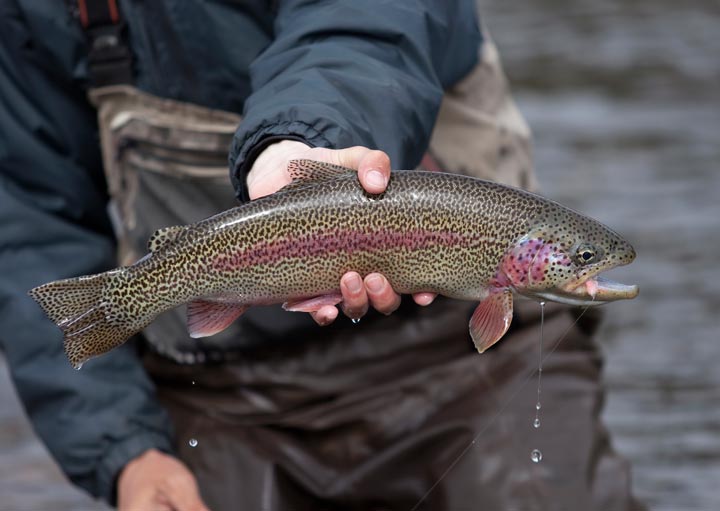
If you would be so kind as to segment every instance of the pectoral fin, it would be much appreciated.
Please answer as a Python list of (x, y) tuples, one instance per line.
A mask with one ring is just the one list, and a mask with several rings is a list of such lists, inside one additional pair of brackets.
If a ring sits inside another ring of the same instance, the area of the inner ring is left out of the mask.
[(493, 292), (479, 304), (472, 316), (469, 324), (470, 334), (477, 349), (481, 354), (503, 337), (511, 324), (513, 312), (513, 302), (512, 293), (509, 289), (503, 291)]
[(329, 294), (313, 297), (285, 302), (282, 306), (284, 310), (295, 312), (315, 312), (328, 305), (334, 306), (341, 302), (342, 302), (342, 294)]
[(234, 303), (217, 302), (202, 300), (197, 300), (188, 304), (187, 309), (187, 326), (190, 337), (195, 338), (207, 337), (213, 335), (222, 331), (235, 321), (249, 307), (245, 305)]

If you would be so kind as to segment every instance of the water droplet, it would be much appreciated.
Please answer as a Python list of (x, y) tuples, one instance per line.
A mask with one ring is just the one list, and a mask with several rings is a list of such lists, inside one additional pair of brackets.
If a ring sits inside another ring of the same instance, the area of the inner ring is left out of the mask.
[(357, 324), (359, 323), (361, 319), (359, 318), (351, 318), (351, 320), (353, 324)]
[(193, 379), (191, 383), (193, 386), (196, 385), (196, 383)]
[(82, 369), (83, 363), (80, 363), (75, 366), (74, 365), (74, 369), (78, 371)]
[(536, 463), (540, 462), (542, 459), (542, 454), (540, 450), (536, 449), (533, 449), (531, 453), (531, 460)]
[(535, 406), (536, 410), (540, 410), (541, 408), (541, 403), (539, 402), (537, 402)]
[(194, 438), (191, 438), (188, 443), (191, 447), (196, 447), (198, 444), (198, 440)]
[(533, 422), (533, 427), (535, 428), (539, 428), (541, 424), (541, 423), (539, 418), (535, 418)]

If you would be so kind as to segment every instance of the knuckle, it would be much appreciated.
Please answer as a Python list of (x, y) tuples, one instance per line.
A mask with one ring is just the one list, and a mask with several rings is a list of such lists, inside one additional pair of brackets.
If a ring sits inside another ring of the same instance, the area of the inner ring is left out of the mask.
[(378, 295), (372, 299), (372, 304), (375, 309), (384, 314), (387, 315), (395, 311), (400, 306), (400, 296), (398, 295), (388, 286), (388, 289), (384, 292)]
[(384, 172), (390, 172), (390, 159), (387, 153), (383, 151), (379, 150), (371, 150), (366, 157), (368, 161), (372, 161), (374, 167), (379, 167), (380, 170)]

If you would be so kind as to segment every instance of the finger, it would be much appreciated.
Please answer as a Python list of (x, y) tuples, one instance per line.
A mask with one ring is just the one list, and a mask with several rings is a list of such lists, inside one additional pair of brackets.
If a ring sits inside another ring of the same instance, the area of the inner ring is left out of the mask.
[(391, 169), (389, 156), (385, 153), (381, 151), (370, 151), (364, 155), (358, 166), (358, 177), (363, 187), (369, 193), (376, 194), (384, 192), (389, 181)]
[[(133, 511), (137, 509), (152, 509), (152, 511), (176, 511), (175, 508), (168, 498), (166, 497), (164, 493), (158, 493), (154, 496), (154, 500), (152, 501), (152, 505), (139, 506), (133, 507), (128, 508), (128, 511)], [(118, 511), (122, 511), (119, 508)]]
[(372, 273), (365, 277), (364, 281), (370, 303), (375, 309), (384, 314), (390, 314), (398, 308), (401, 302), (401, 298), (392, 288), (387, 280), (383, 275), (376, 273)]
[(365, 190), (369, 193), (376, 194), (384, 192), (390, 177), (391, 166), (389, 157), (385, 152), (377, 150), (371, 150), (365, 147), (360, 146), (357, 146), (337, 151), (335, 156), (338, 160), (338, 164), (350, 168), (357, 169), (360, 182)]
[(335, 164), (345, 167), (354, 169), (358, 169), (361, 162), (367, 153), (372, 152), (372, 150), (363, 146), (354, 146), (348, 148), (337, 150), (329, 150), (329, 155)]
[(136, 491), (133, 495), (124, 495), (122, 498), (118, 497), (117, 511), (133, 511), (141, 509), (151, 509), (154, 511), (174, 511), (172, 504), (165, 498), (157, 492), (154, 485), (140, 491)]
[(332, 323), (337, 317), (338, 313), (338, 309), (333, 306), (328, 305), (322, 307), (317, 311), (310, 313), (312, 318), (314, 319), (319, 326), (326, 326)]
[(343, 298), (342, 305), (343, 311), (350, 319), (359, 319), (367, 313), (369, 303), (363, 280), (359, 274), (355, 272), (348, 272), (341, 278), (340, 287)]
[(165, 501), (171, 505), (173, 511), (209, 511), (201, 499), (197, 483), (191, 474), (188, 472), (185, 474), (175, 474), (165, 479), (161, 484), (159, 488), (161, 494)]
[(431, 304), (435, 299), (438, 295), (435, 293), (423, 292), (421, 293), (417, 293), (413, 294), (413, 299), (415, 303), (422, 306), (426, 306)]

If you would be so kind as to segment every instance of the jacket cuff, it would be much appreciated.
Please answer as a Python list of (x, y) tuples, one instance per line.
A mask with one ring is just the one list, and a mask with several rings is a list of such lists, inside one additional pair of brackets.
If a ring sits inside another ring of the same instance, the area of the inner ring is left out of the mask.
[(163, 435), (151, 432), (147, 432), (140, 435), (136, 435), (114, 445), (100, 462), (97, 472), (97, 482), (98, 496), (112, 505), (116, 505), (117, 495), (117, 480), (123, 468), (133, 459), (150, 449), (156, 449), (168, 454), (173, 454), (171, 440)]
[(283, 140), (294, 140), (302, 142), (311, 147), (332, 147), (331, 143), (314, 127), (302, 121), (294, 121), (264, 126), (255, 131), (243, 134), (239, 130), (233, 140), (229, 158), (231, 180), (238, 199), (242, 202), (250, 201), (246, 181), (247, 175), (256, 159), (265, 148), (274, 143)]

